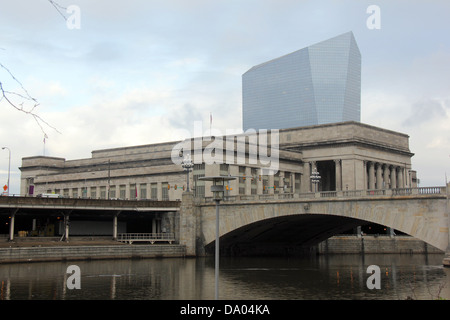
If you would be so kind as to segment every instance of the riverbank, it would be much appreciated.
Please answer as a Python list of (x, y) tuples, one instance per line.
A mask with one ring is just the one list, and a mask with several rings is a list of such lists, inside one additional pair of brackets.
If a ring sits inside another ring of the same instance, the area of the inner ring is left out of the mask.
[(40, 262), (42, 261), (87, 260), (114, 259), (137, 259), (152, 258), (185, 257), (185, 247), (181, 245), (171, 244), (138, 244), (132, 245), (114, 241), (109, 238), (95, 237), (74, 237), (67, 241), (60, 241), (59, 238), (50, 237), (44, 238), (17, 238), (14, 242), (4, 241), (0, 241), (0, 263)]

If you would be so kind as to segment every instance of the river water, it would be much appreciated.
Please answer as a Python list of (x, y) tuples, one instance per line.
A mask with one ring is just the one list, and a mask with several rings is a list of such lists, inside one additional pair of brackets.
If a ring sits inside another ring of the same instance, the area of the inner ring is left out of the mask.
[[(450, 300), (450, 269), (442, 266), (443, 255), (436, 254), (424, 255), (369, 255), (341, 255), (319, 256), (304, 258), (221, 258), (220, 263), (219, 298), (229, 300), (302, 300), (306, 299), (335, 300), (351, 299), (362, 300), (376, 299), (381, 300), (404, 300), (408, 298), (427, 300), (442, 298)], [(0, 265), (0, 300), (111, 300), (210, 300), (214, 299), (215, 285), (214, 258), (165, 258), (163, 259), (77, 261), (67, 262), (49, 262)], [(369, 265), (377, 265), (380, 269), (380, 289), (368, 289), (367, 280), (373, 274), (366, 272)], [(79, 273), (68, 272), (69, 265), (79, 266)], [(79, 283), (80, 289), (67, 287), (68, 279), (71, 284)]]

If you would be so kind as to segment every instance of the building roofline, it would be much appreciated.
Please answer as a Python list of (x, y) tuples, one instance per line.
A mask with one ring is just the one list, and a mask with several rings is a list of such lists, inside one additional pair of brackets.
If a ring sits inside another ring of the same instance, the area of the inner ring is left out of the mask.
[(355, 121), (343, 121), (345, 122), (340, 122), (324, 124), (305, 126), (296, 127), (279, 129), (279, 133), (292, 131), (307, 130), (321, 128), (329, 127), (348, 126), (352, 125), (355, 126), (363, 127), (392, 134), (402, 136), (407, 138), (411, 137), (407, 134), (403, 133), (392, 130), (379, 127)]

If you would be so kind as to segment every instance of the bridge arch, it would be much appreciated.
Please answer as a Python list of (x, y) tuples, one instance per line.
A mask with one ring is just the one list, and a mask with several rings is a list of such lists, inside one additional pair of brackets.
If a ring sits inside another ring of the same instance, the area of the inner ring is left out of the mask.
[[(448, 231), (446, 211), (446, 198), (433, 196), (418, 196), (416, 197), (390, 197), (347, 199), (331, 199), (297, 200), (223, 203), (220, 207), (220, 225), (221, 247), (224, 252), (255, 250), (257, 246), (266, 246), (268, 252), (278, 244), (295, 244), (295, 250), (292, 245), (290, 250), (307, 251), (309, 247), (322, 241), (338, 233), (369, 223), (374, 223), (386, 226), (401, 231), (425, 242), (441, 250), (445, 251), (448, 245)], [(202, 237), (207, 251), (214, 250), (215, 230), (214, 205), (201, 207)]]

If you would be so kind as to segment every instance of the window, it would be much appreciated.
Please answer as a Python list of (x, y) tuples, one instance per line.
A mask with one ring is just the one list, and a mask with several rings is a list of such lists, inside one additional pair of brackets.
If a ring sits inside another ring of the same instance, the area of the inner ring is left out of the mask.
[(97, 187), (91, 187), (90, 190), (90, 196), (93, 200), (94, 199), (97, 197)]
[(143, 184), (140, 184), (140, 199), (147, 199), (147, 185), (145, 183), (141, 183)]
[(110, 190), (109, 195), (110, 198), (116, 198), (116, 186), (110, 186)]
[(137, 195), (137, 191), (136, 187), (137, 188), (136, 184), (131, 184), (130, 186), (129, 195), (129, 199), (134, 200), (136, 199)]
[(106, 191), (106, 186), (102, 186), (101, 188), (100, 186), (100, 197), (101, 199), (105, 199), (107, 198)]
[(196, 198), (197, 197), (204, 197), (205, 195), (205, 181), (198, 179), (205, 176), (205, 164), (194, 164), (193, 173), (194, 189)]
[(169, 195), (168, 190), (169, 192), (168, 187), (170, 185), (166, 182), (164, 183), (162, 183), (162, 200), (166, 200), (165, 201), (169, 200)]
[(124, 185), (120, 185), (119, 196), (120, 199), (126, 199), (126, 186)]
[(151, 186), (151, 199), (153, 200), (157, 200), (157, 183), (152, 183)]

